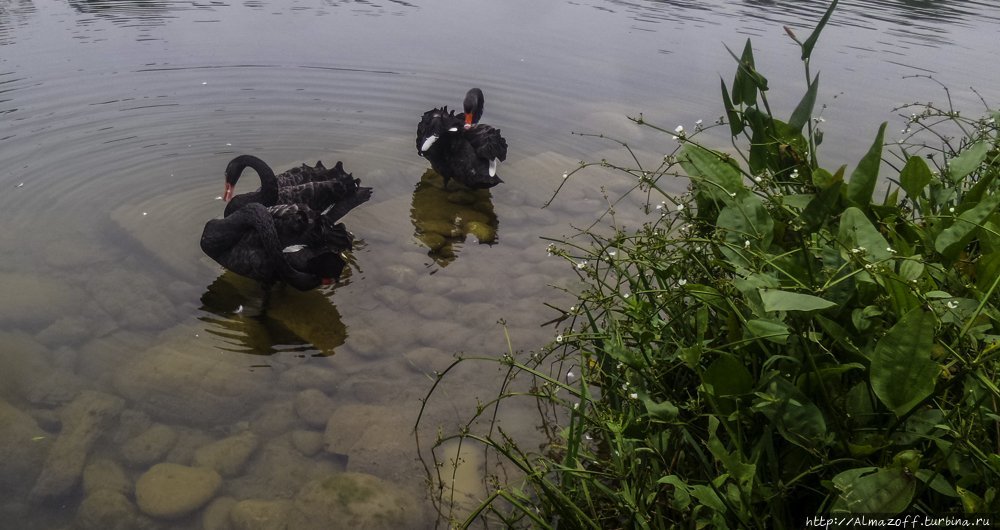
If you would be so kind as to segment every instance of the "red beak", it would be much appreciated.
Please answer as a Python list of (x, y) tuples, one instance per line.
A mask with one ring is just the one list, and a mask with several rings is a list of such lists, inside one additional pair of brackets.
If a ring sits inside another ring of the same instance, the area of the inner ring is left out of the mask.
[(473, 114), (471, 113), (465, 113), (465, 128), (468, 128), (472, 126), (473, 122)]
[(223, 201), (228, 202), (233, 197), (234, 191), (234, 186), (226, 181), (225, 185), (225, 189), (223, 197)]

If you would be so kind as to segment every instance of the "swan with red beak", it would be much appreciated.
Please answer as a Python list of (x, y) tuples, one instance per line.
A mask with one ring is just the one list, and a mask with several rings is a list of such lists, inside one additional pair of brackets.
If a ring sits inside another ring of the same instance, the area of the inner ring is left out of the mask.
[(470, 188), (490, 188), (503, 181), (497, 175), (497, 165), (507, 157), (507, 141), (500, 135), (500, 130), (479, 122), (483, 114), (484, 98), (482, 90), (474, 88), (467, 92), (463, 105), (464, 117), (445, 107), (436, 108), (424, 113), (417, 129), (416, 147), (419, 155), (427, 159), (435, 171), (442, 175), (446, 189), (450, 180), (456, 180)]

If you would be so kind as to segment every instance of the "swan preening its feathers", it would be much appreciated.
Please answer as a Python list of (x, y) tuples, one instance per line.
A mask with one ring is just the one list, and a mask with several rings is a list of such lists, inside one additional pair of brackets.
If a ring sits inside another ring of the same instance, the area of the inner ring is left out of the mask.
[[(268, 285), (281, 281), (304, 291), (339, 279), (346, 263), (341, 253), (352, 248), (353, 236), (339, 220), (352, 209), (370, 199), (372, 188), (360, 187), (360, 181), (345, 172), (340, 161), (330, 170), (318, 162), (315, 167), (304, 165), (277, 176), (265, 162), (251, 155), (241, 155), (227, 165), (225, 199), (229, 200), (223, 218), (210, 220), (206, 225), (200, 242), (204, 252), (225, 268)], [(261, 188), (257, 191), (232, 197), (235, 185), (246, 166), (255, 169), (261, 179)]]
[(447, 106), (433, 109), (423, 114), (417, 129), (416, 146), (419, 154), (429, 161), (433, 169), (443, 177), (445, 188), (450, 180), (456, 180), (470, 188), (490, 188), (503, 181), (497, 175), (497, 165), (506, 159), (507, 142), (501, 135), (500, 130), (479, 122), (483, 112), (484, 98), (481, 89), (474, 88), (468, 91), (464, 101), (464, 116), (448, 110)]

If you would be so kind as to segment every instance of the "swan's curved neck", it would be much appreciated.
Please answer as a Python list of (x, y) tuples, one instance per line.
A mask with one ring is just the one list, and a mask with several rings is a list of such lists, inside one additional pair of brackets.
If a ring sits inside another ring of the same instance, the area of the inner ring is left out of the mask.
[(251, 155), (242, 155), (232, 160), (227, 167), (226, 172), (226, 179), (227, 189), (234, 188), (245, 168), (250, 167), (257, 173), (261, 181), (260, 198), (260, 202), (265, 205), (270, 206), (275, 205), (278, 200), (278, 184), (277, 179), (273, 171), (263, 160)]

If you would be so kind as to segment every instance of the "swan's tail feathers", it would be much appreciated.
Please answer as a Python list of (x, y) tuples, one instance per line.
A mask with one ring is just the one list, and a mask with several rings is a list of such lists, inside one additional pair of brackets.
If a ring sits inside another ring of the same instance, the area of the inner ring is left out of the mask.
[(368, 201), (372, 194), (372, 188), (368, 187), (358, 187), (354, 193), (341, 200), (334, 203), (321, 212), (324, 217), (332, 221), (336, 221), (340, 219), (350, 211), (356, 207)]

